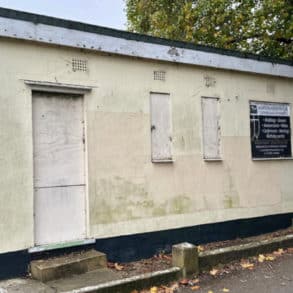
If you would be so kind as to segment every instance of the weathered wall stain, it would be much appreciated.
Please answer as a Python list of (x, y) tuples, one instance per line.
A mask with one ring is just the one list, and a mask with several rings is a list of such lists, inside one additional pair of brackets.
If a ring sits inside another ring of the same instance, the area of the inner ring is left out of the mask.
[(180, 56), (178, 49), (174, 47), (172, 47), (168, 50), (168, 54), (173, 57), (178, 56)]
[(141, 210), (145, 212), (149, 211), (148, 214), (151, 215), (150, 212), (154, 205), (153, 201), (149, 199), (147, 192), (142, 184), (136, 184), (117, 176), (112, 179), (102, 179), (96, 182), (96, 187), (95, 202), (90, 214), (91, 221), (98, 224), (125, 221), (131, 219), (142, 218)]
[(112, 179), (103, 179), (98, 182), (97, 183), (94, 208), (91, 209), (91, 221), (98, 224), (120, 222), (135, 219), (155, 217), (163, 216), (173, 214), (184, 214), (192, 211), (192, 202), (190, 198), (184, 194), (176, 196), (162, 202), (160, 199), (151, 198), (150, 196), (144, 188), (142, 184), (134, 184), (120, 177), (117, 176)]
[(191, 199), (185, 195), (183, 194), (184, 195), (180, 195), (173, 198), (168, 202), (171, 214), (182, 214), (189, 213), (192, 208), (191, 205)]
[(211, 87), (215, 87), (216, 85), (216, 78), (212, 76), (206, 75), (205, 77), (204, 75), (205, 85), (207, 88)]
[(225, 168), (224, 166), (226, 176), (225, 177), (226, 179), (224, 185), (224, 191), (225, 195), (224, 197), (223, 204), (224, 208), (228, 208), (228, 209), (232, 208), (236, 208), (239, 207), (240, 202), (239, 201), (239, 196), (235, 183), (234, 184), (233, 172), (227, 163), (226, 165), (225, 163)]

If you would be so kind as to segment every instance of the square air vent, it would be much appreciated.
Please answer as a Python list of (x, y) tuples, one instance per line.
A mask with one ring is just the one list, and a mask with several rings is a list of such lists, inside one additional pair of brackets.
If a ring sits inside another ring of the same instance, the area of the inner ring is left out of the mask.
[(166, 72), (164, 71), (154, 71), (154, 80), (156, 80), (165, 81), (166, 77)]
[(72, 61), (72, 71), (74, 72), (78, 71), (85, 72), (88, 70), (87, 61), (88, 60), (84, 60), (73, 58)]

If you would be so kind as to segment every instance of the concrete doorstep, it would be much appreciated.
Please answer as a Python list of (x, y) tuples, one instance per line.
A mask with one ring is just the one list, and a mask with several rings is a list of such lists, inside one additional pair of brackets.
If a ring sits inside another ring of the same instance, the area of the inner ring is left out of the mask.
[(200, 271), (207, 270), (220, 263), (226, 263), (235, 260), (264, 253), (268, 253), (281, 248), (293, 247), (293, 234), (279, 237), (268, 240), (257, 241), (245, 244), (216, 249), (198, 253), (197, 247), (188, 243), (183, 243), (173, 246), (172, 251), (172, 259), (173, 267), (167, 270), (138, 275), (133, 277), (124, 278), (121, 272), (115, 271), (105, 268), (101, 268), (81, 274), (50, 281), (45, 283), (39, 282), (29, 279), (21, 279), (11, 280), (0, 283), (0, 293), (28, 292), (45, 293), (51, 293), (55, 292), (64, 293), (83, 293), (87, 292), (106, 293), (124, 293), (160, 285), (169, 283), (169, 282), (178, 280), (183, 277), (193, 276), (197, 275)]
[(49, 259), (45, 260), (36, 260), (31, 262), (30, 267), (31, 275), (33, 279), (38, 280), (42, 282), (47, 282), (53, 280), (67, 277), (76, 274), (81, 274), (101, 268), (105, 268), (107, 265), (107, 259), (105, 254), (94, 250), (90, 250), (80, 253), (74, 253), (64, 256)]

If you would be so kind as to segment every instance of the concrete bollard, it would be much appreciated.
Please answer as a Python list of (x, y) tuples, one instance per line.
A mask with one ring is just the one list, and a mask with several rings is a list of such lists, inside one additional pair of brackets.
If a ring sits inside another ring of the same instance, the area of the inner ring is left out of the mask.
[(182, 243), (175, 245), (173, 245), (172, 250), (172, 262), (173, 266), (181, 268), (183, 277), (189, 276), (193, 274), (198, 274), (199, 272), (198, 251), (196, 246), (192, 244), (185, 242), (186, 243)]

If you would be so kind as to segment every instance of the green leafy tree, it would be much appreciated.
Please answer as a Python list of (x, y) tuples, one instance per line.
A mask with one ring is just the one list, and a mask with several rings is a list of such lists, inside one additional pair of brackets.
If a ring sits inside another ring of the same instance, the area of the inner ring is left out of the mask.
[(290, 59), (293, 59), (293, 0), (176, 0), (126, 0), (126, 7), (128, 23), (128, 29), (131, 31), (169, 39), (186, 41), (201, 45), (205, 45), (222, 48), (243, 51), (267, 56)]

